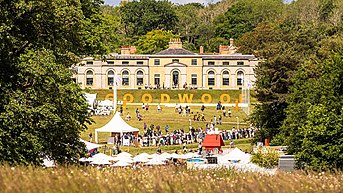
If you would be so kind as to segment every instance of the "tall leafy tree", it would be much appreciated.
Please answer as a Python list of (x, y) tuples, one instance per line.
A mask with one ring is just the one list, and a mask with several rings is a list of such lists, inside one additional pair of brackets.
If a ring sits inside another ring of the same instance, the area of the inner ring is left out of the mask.
[(121, 18), (123, 23), (126, 34), (128, 37), (139, 36), (146, 34), (146, 33), (155, 29), (171, 30), (175, 30), (176, 23), (178, 18), (177, 17), (174, 9), (173, 4), (165, 0), (160, 1), (152, 0), (143, 0), (139, 1), (134, 1), (126, 3), (120, 7)]
[[(45, 156), (62, 163), (70, 163), (76, 160), (84, 149), (84, 145), (79, 142), (79, 134), (86, 128), (85, 123), (90, 121), (85, 100), (78, 85), (72, 81), (70, 68), (72, 64), (76, 62), (79, 54), (92, 53), (94, 47), (90, 45), (92, 37), (92, 31), (88, 28), (90, 23), (98, 22), (97, 17), (99, 7), (102, 1), (96, 0), (55, 0), (51, 1), (27, 0), (15, 0), (11, 1), (0, 1), (0, 135), (0, 162), (6, 162), (12, 164), (39, 164)], [(99, 46), (94, 50), (101, 50)], [(86, 38), (84, 34), (89, 34)]]
[(147, 54), (151, 54), (156, 53), (165, 49), (168, 48), (168, 42), (173, 38), (177, 38), (178, 36), (173, 34), (171, 31), (159, 30), (154, 30), (150, 32), (143, 36), (136, 42), (137, 46), (138, 53)]
[(257, 25), (257, 24), (261, 22), (272, 21), (280, 15), (282, 10), (283, 4), (282, 0), (266, 0), (262, 1), (246, 0), (240, 0), (231, 7), (228, 10), (221, 19), (217, 21), (216, 26), (216, 35), (224, 38), (228, 39), (232, 38), (237, 39), (243, 35), (244, 33), (252, 31)]

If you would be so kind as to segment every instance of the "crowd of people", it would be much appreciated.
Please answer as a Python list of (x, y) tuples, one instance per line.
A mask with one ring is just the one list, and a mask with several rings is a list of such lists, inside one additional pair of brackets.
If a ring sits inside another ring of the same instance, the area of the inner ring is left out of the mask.
[[(223, 118), (232, 116), (232, 113), (230, 109), (226, 110), (224, 106), (219, 102), (216, 106), (217, 114), (213, 115), (210, 120), (206, 120), (205, 115), (205, 110), (206, 108), (203, 104), (200, 108), (200, 111), (196, 112), (192, 111), (190, 106), (186, 105), (183, 108), (181, 104), (175, 104), (175, 112), (183, 117), (186, 116), (190, 117), (190, 121), (200, 122), (204, 122), (204, 127), (195, 128), (190, 125), (188, 130), (188, 127), (186, 133), (184, 129), (176, 129), (171, 132), (169, 126), (167, 125), (162, 126), (153, 124), (147, 125), (145, 121), (143, 124), (143, 133), (136, 136), (132, 133), (124, 133), (121, 137), (119, 134), (114, 137), (114, 143), (120, 145), (127, 144), (125, 145), (140, 146), (150, 146), (173, 145), (178, 144), (178, 145), (194, 143), (201, 143), (205, 137), (208, 132), (214, 132), (216, 124), (221, 125), (223, 124)], [(223, 140), (230, 140), (246, 138), (250, 138), (254, 137), (256, 131), (252, 126), (245, 128), (237, 128), (233, 127), (229, 129), (220, 131), (220, 133), (222, 136)], [(140, 121), (144, 119), (140, 112), (140, 108), (136, 108), (136, 118)], [(149, 104), (145, 104), (143, 103), (141, 107), (141, 111), (149, 111)], [(131, 117), (130, 113), (128, 111), (125, 117), (126, 121), (130, 121)], [(159, 112), (163, 111), (159, 103), (157, 106), (157, 111)]]

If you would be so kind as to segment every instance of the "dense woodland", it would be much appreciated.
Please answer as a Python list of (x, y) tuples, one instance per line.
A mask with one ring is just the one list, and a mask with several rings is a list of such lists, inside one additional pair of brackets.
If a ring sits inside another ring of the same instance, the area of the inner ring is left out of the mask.
[(166, 48), (168, 42), (171, 37), (178, 37), (182, 39), (185, 48), (197, 52), (200, 46), (204, 46), (206, 53), (218, 52), (218, 46), (228, 44), (229, 38), (234, 38), (241, 53), (256, 55), (261, 61), (256, 70), (256, 96), (259, 102), (255, 107), (251, 120), (261, 131), (254, 141), (263, 141), (270, 138), (272, 145), (287, 145), (289, 153), (297, 156), (299, 167), (318, 169), (343, 168), (343, 89), (342, 85), (343, 75), (343, 1), (337, 0), (298, 0), (286, 5), (282, 0), (224, 0), (218, 3), (205, 6), (195, 3), (183, 5), (174, 5), (166, 1), (142, 0), (132, 2), (116, 7), (102, 6), (102, 14), (106, 20), (105, 25), (115, 26), (114, 30), (107, 30), (102, 39), (107, 52), (116, 52), (121, 45), (136, 45), (139, 53), (154, 53)]
[(290, 154), (296, 154), (299, 166), (311, 169), (343, 169), (343, 31), (343, 0), (298, 0), (286, 5), (280, 0), (226, 0), (206, 6), (195, 3), (183, 5), (175, 5), (167, 1), (144, 0), (131, 2), (115, 7), (103, 5), (101, 0), (54, 0), (49, 2), (36, 0), (18, 0), (6, 1), (0, 0), (0, 150), (0, 161), (12, 164), (39, 164), (42, 157), (47, 156), (62, 163), (72, 163), (82, 151), (78, 138), (79, 133), (86, 128), (85, 123), (90, 121), (84, 99), (78, 86), (72, 82), (69, 67), (78, 60), (80, 56), (89, 55), (101, 56), (109, 53), (118, 52), (122, 45), (136, 45), (138, 53), (155, 53), (166, 48), (170, 39), (176, 37), (181, 38), (186, 49), (197, 52), (202, 45), (207, 53), (217, 52), (219, 44), (228, 44), (229, 38), (234, 38), (241, 53), (254, 54), (261, 60), (256, 70), (256, 97), (258, 101), (250, 121), (261, 130), (255, 140), (262, 141), (267, 138), (275, 145), (287, 145)]

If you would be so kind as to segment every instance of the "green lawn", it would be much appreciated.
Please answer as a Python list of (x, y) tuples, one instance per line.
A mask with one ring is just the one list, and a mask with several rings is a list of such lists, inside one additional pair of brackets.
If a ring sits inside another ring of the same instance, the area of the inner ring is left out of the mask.
[[(150, 106), (149, 111), (142, 110), (140, 106), (127, 106), (127, 108), (123, 113), (122, 118), (125, 119), (126, 114), (129, 112), (132, 118), (130, 121), (126, 122), (133, 127), (140, 129), (141, 133), (143, 132), (143, 124), (145, 123), (149, 126), (153, 123), (155, 126), (160, 125), (163, 133), (165, 133), (164, 129), (167, 124), (169, 127), (169, 131), (173, 131), (177, 129), (182, 129), (186, 132), (190, 131), (189, 130), (189, 119), (194, 118), (191, 116), (183, 117), (175, 112), (175, 108), (162, 106), (163, 109), (162, 112), (157, 112), (157, 106)], [(247, 127), (250, 125), (244, 120), (247, 119), (247, 115), (241, 110), (238, 112), (234, 112), (234, 108), (233, 110), (232, 117), (223, 117), (223, 125), (215, 125), (220, 130), (227, 130), (237, 126), (237, 121), (236, 117), (239, 117), (239, 127), (242, 128)], [(94, 137), (94, 130), (103, 126), (108, 122), (109, 122), (113, 115), (110, 116), (94, 116), (92, 117), (95, 123), (89, 126), (87, 131), (83, 132), (81, 136), (84, 139), (88, 139), (88, 134), (92, 132)], [(216, 111), (215, 107), (209, 107), (205, 109), (204, 115), (205, 113), (206, 122), (198, 121), (191, 121), (192, 126), (196, 128), (205, 128), (206, 124), (208, 124), (215, 114), (217, 118), (221, 113)], [(99, 133), (99, 142), (105, 142), (110, 133)], [(144, 120), (138, 121), (135, 116), (135, 111), (138, 107), (143, 117)], [(191, 110), (193, 112), (200, 112), (200, 107), (192, 107)]]
[[(193, 115), (191, 114), (186, 117), (183, 117), (176, 112), (174, 107), (168, 107), (161, 104), (162, 112), (157, 112), (157, 104), (149, 104), (149, 111), (143, 110), (140, 105), (136, 105), (128, 104), (126, 110), (125, 108), (122, 117), (125, 121), (126, 114), (130, 113), (132, 119), (126, 122), (133, 127), (140, 129), (140, 133), (143, 134), (143, 124), (145, 123), (149, 126), (152, 124), (160, 126), (164, 135), (165, 133), (164, 126), (169, 125), (169, 131), (173, 131), (177, 129), (182, 129), (186, 132), (189, 132), (190, 120), (191, 118), (191, 125), (195, 128), (205, 128), (206, 124), (210, 122), (214, 115), (217, 117), (223, 113), (216, 111), (215, 107), (207, 107), (204, 112), (206, 120), (205, 122), (199, 121), (193, 121)], [(170, 103), (179, 103), (178, 98), (178, 94), (189, 94), (187, 95), (193, 94), (192, 103), (201, 103), (201, 95), (206, 94), (210, 94), (213, 100), (212, 103), (215, 104), (219, 101), (220, 95), (224, 94), (228, 94), (232, 104), (236, 100), (241, 92), (237, 90), (236, 91), (210, 90), (147, 90), (143, 89), (141, 90), (118, 90), (118, 100), (121, 100), (124, 95), (129, 93), (133, 95), (134, 99), (133, 103), (141, 103), (141, 98), (143, 94), (151, 94), (154, 103), (158, 103), (160, 99), (161, 94), (166, 94), (170, 96)], [(249, 126), (249, 123), (245, 120), (249, 117), (240, 109), (236, 113), (234, 107), (231, 108), (232, 113), (232, 117), (223, 117), (223, 124), (214, 126), (220, 130), (227, 130), (236, 127), (244, 128)], [(94, 138), (95, 129), (102, 127), (112, 118), (113, 114), (110, 116), (93, 116), (94, 124), (88, 126), (88, 130), (81, 133), (81, 138), (88, 140), (89, 133), (92, 133)], [(146, 152), (151, 153), (156, 152), (156, 147), (144, 147), (140, 149), (132, 147), (122, 147), (122, 150), (134, 153)], [(91, 90), (90, 93), (97, 93), (97, 100), (104, 100), (108, 94), (112, 94), (113, 90)], [(250, 141), (243, 140), (242, 142), (236, 143), (239, 148), (250, 151), (252, 147), (251, 146)], [(175, 145), (173, 146), (168, 146), (162, 147), (162, 151), (172, 152), (183, 147)], [(99, 143), (105, 144), (110, 133), (99, 133)], [(143, 121), (138, 121), (135, 116), (135, 111), (137, 107), (143, 117)], [(195, 115), (197, 112), (201, 113), (200, 106), (191, 106), (191, 110)], [(198, 144), (193, 144), (186, 147), (189, 149), (196, 149)]]

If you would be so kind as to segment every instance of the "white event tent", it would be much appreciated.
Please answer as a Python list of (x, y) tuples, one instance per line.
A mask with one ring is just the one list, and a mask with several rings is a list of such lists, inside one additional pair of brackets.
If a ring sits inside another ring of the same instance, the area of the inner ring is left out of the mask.
[(86, 99), (89, 106), (90, 107), (93, 109), (94, 103), (95, 103), (97, 94), (94, 94), (84, 93), (84, 95)]
[(96, 144), (83, 140), (84, 139), (80, 139), (81, 142), (85, 143), (86, 147), (88, 151), (92, 149), (93, 149), (103, 146), (101, 145)]
[(135, 128), (132, 127), (125, 122), (120, 116), (120, 112), (117, 112), (109, 122), (104, 126), (95, 130), (95, 140), (97, 144), (98, 142), (98, 132), (103, 132), (118, 133), (122, 134), (126, 132), (139, 132), (139, 129)]

